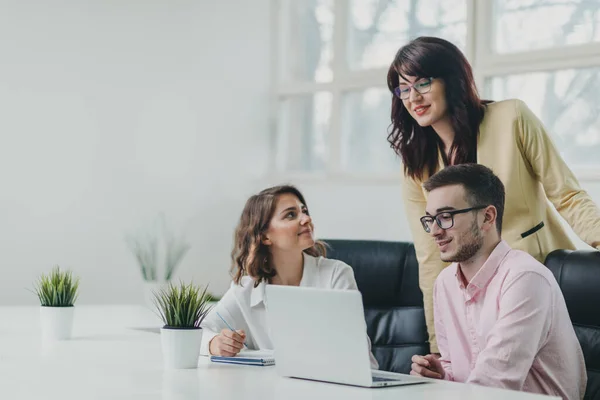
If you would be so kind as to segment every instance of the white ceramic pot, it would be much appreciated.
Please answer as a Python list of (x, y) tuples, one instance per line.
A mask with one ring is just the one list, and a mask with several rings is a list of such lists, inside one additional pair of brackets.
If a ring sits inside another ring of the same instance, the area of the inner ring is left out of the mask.
[(202, 338), (202, 328), (188, 329), (182, 329), (163, 327), (161, 330), (161, 342), (164, 365), (166, 369), (182, 369), (197, 368), (201, 342)]
[(40, 308), (41, 326), (42, 338), (49, 341), (70, 339), (72, 334), (74, 307), (51, 307), (43, 306)]

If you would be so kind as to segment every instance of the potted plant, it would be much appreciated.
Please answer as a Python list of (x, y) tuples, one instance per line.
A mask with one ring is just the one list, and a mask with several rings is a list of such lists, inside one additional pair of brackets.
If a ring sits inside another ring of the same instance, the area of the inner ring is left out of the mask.
[(140, 233), (133, 235), (127, 235), (126, 240), (129, 248), (136, 260), (140, 269), (144, 284), (144, 303), (151, 308), (154, 302), (152, 301), (154, 292), (164, 287), (166, 283), (170, 282), (177, 268), (190, 248), (190, 246), (182, 236), (177, 236), (168, 229), (164, 215), (161, 215), (157, 222), (144, 234)]
[(42, 274), (34, 287), (34, 292), (39, 298), (41, 304), (40, 313), (42, 338), (49, 340), (62, 340), (71, 338), (74, 309), (74, 304), (78, 296), (79, 278), (74, 278), (71, 271), (61, 271), (60, 266), (55, 266), (48, 275)]
[(160, 289), (154, 293), (154, 304), (164, 325), (161, 329), (161, 344), (165, 368), (172, 369), (196, 368), (198, 360), (202, 336), (202, 330), (200, 325), (210, 310), (209, 299), (206, 286), (204, 289), (191, 283), (187, 285), (181, 282), (177, 287), (170, 282), (166, 287)]

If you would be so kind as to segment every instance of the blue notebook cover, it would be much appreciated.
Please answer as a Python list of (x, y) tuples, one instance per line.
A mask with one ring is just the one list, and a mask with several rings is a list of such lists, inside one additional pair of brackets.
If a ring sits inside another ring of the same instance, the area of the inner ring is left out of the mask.
[(266, 366), (275, 365), (275, 360), (272, 351), (256, 350), (243, 350), (237, 355), (232, 357), (216, 356), (210, 356), (210, 361), (220, 363), (237, 364), (245, 365)]

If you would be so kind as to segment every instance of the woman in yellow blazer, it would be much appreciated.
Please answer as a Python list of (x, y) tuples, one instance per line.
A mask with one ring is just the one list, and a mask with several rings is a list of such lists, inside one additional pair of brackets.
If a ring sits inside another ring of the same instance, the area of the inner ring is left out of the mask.
[(390, 67), (387, 79), (388, 86), (393, 95), (391, 117), (392, 125), (388, 138), (391, 146), (402, 159), (404, 167), (403, 182), (403, 199), (419, 262), (419, 279), (424, 301), (431, 351), (438, 352), (433, 325), (432, 291), (434, 282), (440, 272), (447, 264), (441, 261), (438, 247), (424, 231), (418, 219), (425, 213), (426, 195), (421, 185), (432, 174), (448, 165), (475, 162), (490, 167), (506, 186), (506, 201), (502, 237), (514, 248), (526, 251), (542, 262), (548, 253), (556, 249), (574, 249), (573, 244), (562, 227), (556, 211), (560, 213), (582, 240), (596, 248), (600, 248), (600, 210), (581, 187), (553, 144), (541, 122), (521, 100), (510, 100), (495, 102), (484, 101), (479, 98), (469, 63), (457, 47), (441, 38), (419, 37), (400, 49)]

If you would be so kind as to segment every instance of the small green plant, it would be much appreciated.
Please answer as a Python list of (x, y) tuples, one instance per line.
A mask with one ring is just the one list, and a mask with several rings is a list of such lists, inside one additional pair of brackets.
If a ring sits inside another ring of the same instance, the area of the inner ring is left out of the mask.
[(199, 286), (192, 284), (185, 285), (181, 282), (176, 286), (170, 283), (164, 288), (154, 293), (154, 298), (153, 300), (159, 315), (166, 327), (183, 328), (198, 328), (212, 307), (208, 304), (210, 297), (207, 293), (207, 286), (203, 289)]
[(157, 239), (151, 237), (145, 240), (145, 241), (141, 239), (132, 237), (127, 237), (127, 242), (130, 249), (134, 255), (138, 263), (144, 280), (147, 281), (157, 281)]
[(164, 215), (161, 215), (154, 227), (149, 230), (147, 234), (127, 235), (125, 239), (130, 250), (135, 257), (140, 269), (142, 276), (145, 281), (170, 281), (182, 260), (189, 250), (191, 246), (181, 237), (177, 237), (168, 229)]
[(51, 307), (69, 307), (73, 306), (78, 296), (79, 278), (73, 278), (71, 271), (61, 271), (59, 266), (55, 266), (48, 275), (42, 274), (34, 287), (34, 292), (38, 297), (42, 306)]

